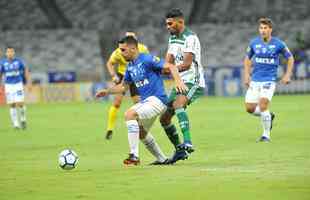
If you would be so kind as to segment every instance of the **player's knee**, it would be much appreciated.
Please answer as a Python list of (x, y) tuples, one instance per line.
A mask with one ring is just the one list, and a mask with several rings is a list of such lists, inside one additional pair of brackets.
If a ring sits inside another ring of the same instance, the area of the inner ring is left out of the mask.
[(262, 112), (268, 109), (269, 100), (265, 99), (261, 99), (259, 103), (259, 107)]
[(133, 110), (130, 109), (126, 111), (125, 114), (125, 120), (127, 121), (132, 120), (136, 120), (137, 118), (137, 113)]
[(255, 111), (255, 107), (251, 106), (246, 106), (246, 112), (250, 113), (250, 114), (254, 112)]
[(139, 139), (141, 139), (141, 140), (145, 138), (147, 134), (147, 133), (143, 127), (141, 126), (139, 126)]
[(160, 116), (160, 123), (162, 126), (166, 126), (170, 124), (171, 119), (168, 119), (170, 118), (166, 115), (168, 114), (164, 114)]

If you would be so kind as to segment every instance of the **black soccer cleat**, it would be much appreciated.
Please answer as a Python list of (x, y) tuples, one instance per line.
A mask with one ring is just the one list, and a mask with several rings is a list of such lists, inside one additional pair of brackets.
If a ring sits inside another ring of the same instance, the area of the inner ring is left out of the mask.
[(179, 144), (177, 147), (177, 149), (184, 150), (188, 152), (189, 153), (193, 153), (195, 151), (193, 146), (191, 142), (184, 142), (183, 144)]
[(21, 129), (25, 130), (27, 127), (26, 121), (21, 121)]
[(267, 143), (272, 141), (270, 140), (271, 139), (265, 136), (261, 136), (259, 139), (258, 138), (256, 142), (267, 142)]
[(169, 165), (170, 163), (169, 164), (169, 159), (167, 159), (163, 161), (159, 161), (157, 160), (149, 164), (150, 165)]
[(272, 112), (270, 113), (271, 117), (271, 125), (270, 130), (272, 130), (273, 126), (273, 122), (275, 118), (275, 114)]
[(112, 139), (113, 131), (112, 130), (108, 130), (106, 133), (105, 139), (106, 138), (107, 140), (111, 140)]
[(173, 164), (180, 160), (184, 160), (188, 159), (188, 155), (187, 151), (182, 149), (177, 149), (179, 150), (176, 150), (174, 154), (167, 162), (167, 164)]
[(140, 163), (140, 159), (136, 156), (133, 154), (129, 154), (129, 157), (124, 160), (123, 163), (126, 165), (139, 165)]

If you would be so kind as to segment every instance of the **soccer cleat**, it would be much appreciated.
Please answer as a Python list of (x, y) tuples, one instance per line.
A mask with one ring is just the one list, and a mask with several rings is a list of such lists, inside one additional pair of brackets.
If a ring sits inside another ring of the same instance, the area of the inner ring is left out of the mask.
[(159, 161), (157, 160), (149, 164), (150, 165), (169, 165), (170, 163), (169, 164), (169, 159), (167, 159), (163, 161)]
[(269, 138), (265, 136), (261, 136), (256, 142), (270, 142), (271, 141), (270, 138)]
[(26, 123), (26, 121), (21, 121), (21, 129), (25, 130), (27, 126)]
[(181, 149), (187, 151), (189, 153), (191, 153), (195, 151), (191, 142), (184, 142), (184, 143), (177, 146), (178, 149)]
[(140, 163), (140, 161), (138, 157), (133, 154), (129, 154), (129, 157), (124, 160), (123, 163), (126, 165), (139, 165)]
[(273, 125), (273, 121), (275, 118), (275, 114), (273, 112), (269, 113), (271, 114), (271, 125), (270, 130), (272, 130)]
[(182, 149), (178, 149), (174, 154), (167, 162), (167, 164), (173, 164), (180, 160), (186, 160), (188, 158), (188, 154), (186, 150)]
[(113, 131), (112, 130), (108, 130), (106, 134), (105, 138), (108, 140), (112, 139)]

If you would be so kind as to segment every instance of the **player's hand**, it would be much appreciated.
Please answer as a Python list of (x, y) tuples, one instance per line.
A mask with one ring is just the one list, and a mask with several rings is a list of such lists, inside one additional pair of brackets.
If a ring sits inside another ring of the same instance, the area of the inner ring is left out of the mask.
[(103, 89), (99, 91), (95, 94), (95, 96), (96, 98), (103, 97), (109, 94), (107, 89)]
[(244, 79), (244, 84), (246, 88), (248, 88), (250, 84), (251, 81), (250, 76), (245, 76)]
[(120, 81), (120, 79), (118, 75), (115, 75), (112, 77), (112, 81), (116, 84), (118, 84)]
[(283, 84), (289, 84), (291, 80), (290, 77), (290, 75), (285, 74), (282, 78), (280, 82)]
[(181, 82), (176, 82), (176, 91), (179, 93), (186, 93), (188, 91), (188, 87), (185, 85), (183, 81), (179, 81)]

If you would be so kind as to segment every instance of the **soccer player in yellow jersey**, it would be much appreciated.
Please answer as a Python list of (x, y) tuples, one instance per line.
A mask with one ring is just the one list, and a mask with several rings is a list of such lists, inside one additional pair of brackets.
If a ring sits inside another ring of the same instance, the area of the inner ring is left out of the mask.
[[(121, 48), (117, 48), (111, 55), (106, 65), (109, 73), (112, 77), (112, 81), (116, 84), (120, 84), (122, 82), (127, 65), (127, 62), (123, 56), (120, 49)], [(117, 115), (117, 113), (121, 105), (124, 94), (116, 94), (113, 103), (109, 109), (108, 118), (107, 130), (106, 137), (108, 140), (112, 138), (113, 130), (114, 129)], [(134, 103), (136, 103), (139, 101), (139, 97), (136, 86), (132, 83), (130, 86), (130, 94)], [(140, 53), (149, 53), (147, 47), (139, 42), (138, 47), (138, 49)], [(126, 36), (132, 36), (136, 38), (136, 34), (133, 32), (126, 32)]]

